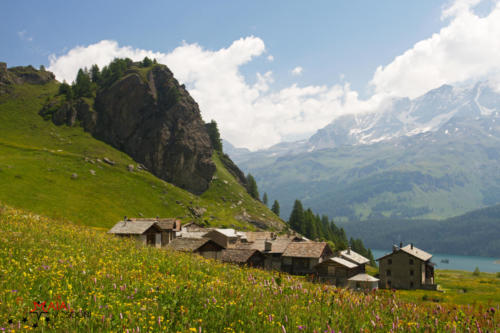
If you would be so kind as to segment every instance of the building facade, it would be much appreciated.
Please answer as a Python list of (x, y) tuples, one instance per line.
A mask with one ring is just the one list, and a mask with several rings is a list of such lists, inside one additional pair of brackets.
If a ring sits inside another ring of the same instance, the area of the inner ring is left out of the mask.
[(378, 259), (379, 264), (380, 284), (380, 288), (405, 289), (424, 289), (435, 290), (436, 286), (434, 282), (434, 264), (430, 261), (432, 255), (415, 247), (411, 244), (403, 247), (401, 243), (400, 247), (394, 246), (392, 252)]

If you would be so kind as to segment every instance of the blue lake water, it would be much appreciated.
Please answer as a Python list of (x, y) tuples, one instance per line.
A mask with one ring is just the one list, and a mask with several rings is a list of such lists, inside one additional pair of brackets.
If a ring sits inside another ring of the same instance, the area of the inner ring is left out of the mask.
[[(500, 272), (500, 258), (485, 257), (473, 256), (467, 256), (455, 255), (432, 253), (433, 255), (431, 261), (435, 263), (436, 265), (435, 269), (443, 270), (447, 269), (452, 270), (456, 270), (473, 271), (477, 266), (481, 272), (489, 272), (491, 273)], [(372, 252), (375, 259), (379, 258), (386, 254), (391, 252), (391, 250), (376, 250), (372, 249)], [(442, 263), (443, 258), (449, 260), (449, 263)]]

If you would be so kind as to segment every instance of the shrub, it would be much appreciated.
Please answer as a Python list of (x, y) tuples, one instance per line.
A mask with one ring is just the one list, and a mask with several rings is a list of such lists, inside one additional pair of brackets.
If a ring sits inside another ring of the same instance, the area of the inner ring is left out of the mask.
[(475, 276), (479, 276), (480, 275), (480, 271), (478, 267), (477, 266), (473, 272), (474, 277)]

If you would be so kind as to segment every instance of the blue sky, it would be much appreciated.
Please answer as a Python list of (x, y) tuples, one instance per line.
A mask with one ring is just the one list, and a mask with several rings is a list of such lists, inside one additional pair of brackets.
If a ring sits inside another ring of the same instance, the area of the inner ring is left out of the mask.
[[(237, 145), (257, 149), (279, 142), (305, 138), (341, 114), (365, 111), (376, 108), (388, 95), (415, 97), (439, 85), (472, 79), (474, 71), (482, 75), (499, 69), (482, 58), (486, 51), (480, 48), (472, 60), (467, 50), (474, 47), (477, 39), (483, 46), (498, 39), (495, 22), (499, 1), (461, 0), (448, 1), (427, 0), (411, 1), (390, 0), (386, 1), (151, 1), (146, 4), (128, 1), (4, 1), (0, 14), (0, 60), (11, 66), (32, 64), (37, 66), (42, 64), (54, 71), (59, 80), (70, 78), (78, 68), (94, 62), (105, 64), (110, 56), (143, 56), (145, 51), (154, 54), (171, 68), (178, 79), (185, 83), (200, 105), (203, 117), (217, 120), (224, 136)], [(455, 67), (439, 69), (449, 62), (446, 57), (457, 54), (457, 69), (466, 66), (465, 74), (457, 77)], [(484, 40), (473, 35), (463, 37), (463, 25), (469, 25), (478, 35), (488, 33)], [(497, 56), (497, 45), (486, 52), (491, 59)], [(114, 46), (98, 44), (103, 40), (114, 42)], [(209, 67), (197, 63), (194, 59), (213, 64)], [(477, 70), (476, 64), (480, 62), (488, 64)], [(210, 85), (207, 77), (199, 72), (210, 73)], [(224, 50), (231, 54), (225, 59)], [(220, 66), (225, 61), (232, 65)], [(214, 84), (220, 89), (208, 88)], [(452, 45), (457, 39), (460, 46)], [(93, 53), (88, 49), (95, 44)]]
[[(48, 65), (48, 55), (60, 54), (75, 46), (91, 44), (104, 39), (116, 40), (121, 45), (164, 52), (171, 51), (183, 41), (200, 44), (206, 48), (215, 50), (229, 45), (239, 38), (254, 35), (265, 41), (268, 52), (276, 58), (272, 66), (279, 87), (290, 83), (290, 70), (299, 65), (304, 68), (300, 82), (304, 84), (330, 84), (339, 80), (339, 75), (343, 73), (356, 89), (363, 91), (377, 65), (389, 63), (394, 57), (410, 47), (417, 41), (429, 36), (443, 25), (440, 16), (444, 1), (407, 1), (394, 0), (388, 1), (152, 1), (146, 5), (135, 2), (117, 1), (8, 1), (3, 7), (0, 23), (2, 45), (9, 45), (1, 51), (1, 59), (11, 65)], [(242, 68), (243, 73), (266, 69), (269, 64), (261, 59)], [(23, 38), (18, 35), (25, 31)]]

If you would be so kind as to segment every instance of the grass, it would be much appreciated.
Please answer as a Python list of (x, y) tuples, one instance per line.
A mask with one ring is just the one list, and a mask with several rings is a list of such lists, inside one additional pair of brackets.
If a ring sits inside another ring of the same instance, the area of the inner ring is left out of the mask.
[[(47, 99), (57, 93), (58, 83), (51, 83), (44, 85), (16, 85), (10, 95), (0, 96), (0, 184), (0, 201), (15, 207), (56, 218), (96, 227), (109, 228), (124, 216), (167, 217), (177, 217), (186, 222), (193, 220), (216, 226), (231, 226), (241, 229), (256, 229), (255, 225), (247, 220), (260, 221), (262, 225), (277, 229), (282, 229), (282, 221), (261, 203), (253, 200), (220, 163), (217, 154), (213, 157), (217, 167), (216, 178), (211, 184), (209, 190), (200, 197), (160, 180), (148, 172), (136, 169), (133, 173), (127, 170), (128, 164), (137, 165), (129, 156), (94, 138), (79, 127), (57, 126), (43, 119), (38, 113)], [(205, 207), (208, 211), (201, 217), (193, 216), (189, 207)], [(113, 166), (101, 162), (105, 156), (117, 163)], [(70, 178), (77, 173), (77, 179)]]
[[(34, 325), (48, 331), (107, 331), (137, 332), (154, 331), (177, 332), (333, 332), (386, 332), (474, 330), (492, 331), (498, 327), (500, 317), (498, 304), (492, 307), (481, 305), (462, 306), (430, 303), (415, 303), (402, 299), (398, 293), (383, 291), (360, 293), (307, 282), (303, 279), (279, 273), (240, 267), (204, 259), (198, 256), (141, 246), (132, 240), (115, 238), (103, 232), (91, 228), (46, 218), (2, 206), (0, 212), (0, 286), (0, 329), (13, 330), (31, 330)], [(35, 308), (34, 302), (46, 303), (47, 312), (39, 317), (29, 312)]]
[(433, 302), (457, 304), (480, 304), (492, 306), (498, 306), (500, 303), (500, 279), (494, 273), (481, 273), (475, 277), (472, 272), (445, 270), (437, 270), (435, 274), (436, 282), (440, 287), (440, 291), (428, 291), (424, 290), (406, 291), (402, 290), (396, 291), (401, 298), (414, 302)]

